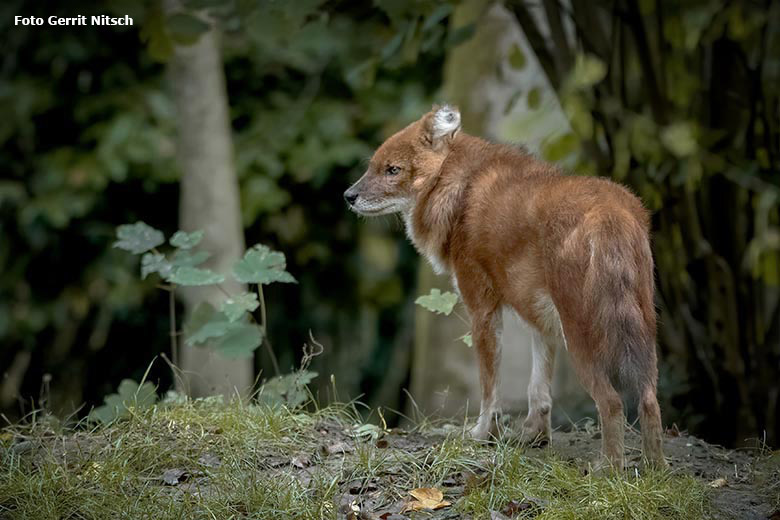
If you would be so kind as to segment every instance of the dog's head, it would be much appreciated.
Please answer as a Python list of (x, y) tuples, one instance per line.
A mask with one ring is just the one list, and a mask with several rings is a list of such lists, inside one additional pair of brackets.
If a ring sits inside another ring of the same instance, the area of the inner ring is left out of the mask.
[(436, 106), (421, 118), (387, 139), (375, 152), (366, 171), (361, 178), (343, 194), (351, 210), (361, 215), (372, 216), (403, 212), (411, 207), (425, 181), (436, 175), (448, 153), (455, 138), (461, 127), (461, 117), (458, 109), (448, 105)]

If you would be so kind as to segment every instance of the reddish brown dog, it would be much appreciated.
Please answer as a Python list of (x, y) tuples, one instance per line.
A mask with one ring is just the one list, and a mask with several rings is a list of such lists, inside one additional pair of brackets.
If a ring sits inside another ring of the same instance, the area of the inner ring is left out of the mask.
[(602, 427), (602, 452), (608, 464), (621, 469), (624, 455), (624, 417), (621, 390), (638, 398), (644, 457), (651, 465), (664, 466), (661, 417), (656, 395), (657, 376), (653, 262), (649, 241), (649, 216), (639, 200), (626, 189), (606, 179), (562, 175), (556, 167), (540, 161), (520, 148), (494, 143), (460, 132), (460, 115), (456, 108), (445, 106), (434, 109), (384, 142), (374, 155), (364, 176), (344, 193), (352, 210), (366, 216), (400, 213), (404, 217), (409, 238), (439, 273), (450, 273), (471, 316), (473, 336), (478, 357), (482, 395), (480, 418), (471, 432), (476, 439), (489, 436), (497, 408), (497, 366), (501, 357), (497, 339), (503, 307), (509, 306), (534, 330), (532, 375), (529, 390), (529, 411), (523, 427), (524, 438), (550, 437), (551, 387), (555, 349), (567, 348), (579, 378), (597, 405)]

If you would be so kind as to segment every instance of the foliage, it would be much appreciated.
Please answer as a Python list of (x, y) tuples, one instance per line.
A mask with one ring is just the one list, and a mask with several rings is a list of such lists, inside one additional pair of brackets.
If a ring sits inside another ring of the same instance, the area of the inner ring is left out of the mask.
[[(0, 266), (4, 274), (0, 287), (0, 366), (20, 366), (20, 395), (38, 395), (42, 373), (53, 373), (50, 406), (69, 414), (74, 403), (97, 402), (125, 376), (141, 377), (147, 360), (168, 347), (168, 299), (157, 294), (155, 273), (165, 281), (176, 267), (203, 267), (207, 252), (179, 249), (163, 258), (148, 250), (142, 258), (142, 278), (130, 276), (131, 258), (110, 247), (116, 225), (143, 220), (171, 235), (177, 228), (178, 175), (173, 148), (173, 104), (166, 87), (164, 65), (174, 42), (187, 44), (203, 32), (206, 19), (221, 29), (244, 227), (249, 243), (263, 242), (288, 252), (287, 263), (301, 281), (301, 290), (281, 294), (270, 288), (279, 304), (269, 310), (269, 329), (282, 365), (293, 365), (304, 330), (314, 329), (331, 339), (335, 359), (342, 355), (354, 361), (347, 376), (337, 378), (343, 392), (355, 394), (365, 385), (369, 400), (376, 394), (373, 384), (386, 369), (381, 362), (397, 349), (383, 331), (406, 329), (403, 297), (413, 287), (416, 258), (394, 230), (380, 228), (373, 234), (396, 254), (379, 262), (354, 239), (361, 226), (340, 204), (342, 192), (377, 142), (430, 106), (439, 83), (439, 72), (446, 48), (469, 34), (469, 28), (449, 28), (450, 2), (420, 2), (412, 6), (379, 1), (375, 9), (351, 2), (326, 7), (320, 2), (222, 2), (184, 1), (180, 11), (166, 15), (158, 3), (74, 2), (56, 6), (7, 2), (0, 10), (7, 59), (0, 73), (0, 103), (6, 115), (0, 123), (0, 165), (7, 174), (0, 182)], [(70, 16), (94, 11), (133, 16), (136, 26), (98, 30), (62, 26), (55, 31), (36, 31), (13, 26), (13, 15)], [(163, 388), (172, 381), (165, 370), (155, 367), (151, 376)], [(6, 413), (19, 413), (15, 401), (0, 403)], [(366, 336), (351, 342), (358, 324)], [(29, 353), (34, 361), (28, 366), (18, 363)], [(266, 367), (269, 360), (258, 357), (258, 369)], [(336, 365), (320, 369), (340, 375)], [(361, 270), (349, 268), (361, 261)]]
[[(453, 311), (459, 299), (457, 294), (447, 291), (443, 293), (438, 288), (433, 288), (428, 295), (419, 296), (415, 301), (416, 304), (436, 314), (450, 315)], [(472, 334), (470, 332), (458, 338), (470, 349), (473, 345)], [(465, 323), (467, 322), (464, 318), (459, 315), (457, 316)]]
[(117, 393), (107, 395), (104, 399), (105, 404), (94, 409), (90, 413), (89, 418), (95, 421), (105, 424), (109, 424), (120, 418), (126, 417), (132, 408), (142, 411), (147, 409), (153, 406), (157, 400), (156, 388), (152, 383), (147, 381), (140, 385), (131, 379), (125, 379), (120, 383)]
[(286, 270), (286, 262), (283, 254), (278, 252), (271, 251), (267, 246), (261, 245), (256, 245), (245, 253), (243, 259), (237, 262), (233, 270), (234, 277), (239, 281), (244, 283), (265, 284), (276, 282), (295, 283), (295, 279)]
[(428, 295), (421, 296), (416, 299), (415, 303), (430, 311), (439, 314), (449, 315), (453, 310), (458, 300), (458, 295), (448, 291), (441, 293), (440, 289), (433, 288)]
[[(204, 235), (202, 230), (189, 233), (177, 231), (168, 242), (177, 249), (169, 257), (155, 248), (165, 242), (163, 233), (140, 221), (132, 225), (122, 225), (117, 228), (118, 241), (113, 245), (135, 254), (145, 253), (141, 262), (141, 273), (143, 278), (152, 273), (156, 273), (170, 285), (162, 287), (171, 293), (172, 298), (177, 286), (198, 286), (217, 285), (225, 281), (225, 275), (190, 265), (197, 260), (207, 260), (209, 252), (199, 251), (194, 255), (187, 251), (198, 245)], [(257, 295), (244, 292), (235, 296), (230, 295), (221, 303), (219, 312), (208, 302), (201, 302), (193, 312), (185, 328), (185, 343), (190, 346), (197, 345), (212, 345), (217, 352), (225, 357), (236, 358), (249, 356), (261, 345), (265, 335), (265, 315), (259, 325), (252, 324), (252, 312), (259, 307), (266, 309), (262, 293), (259, 289)], [(248, 250), (242, 259), (238, 260), (233, 267), (233, 276), (237, 281), (245, 283), (266, 284), (277, 282), (295, 282), (294, 278), (287, 272), (284, 254), (271, 250), (266, 246), (258, 244)], [(172, 335), (173, 358), (177, 359), (175, 342)], [(176, 322), (173, 308), (170, 317), (172, 324)], [(197, 253), (206, 253), (198, 257)]]
[(289, 374), (277, 376), (266, 381), (258, 394), (257, 398), (260, 403), (271, 405), (280, 404), (292, 409), (300, 407), (310, 400), (310, 394), (306, 386), (319, 374), (303, 369)]

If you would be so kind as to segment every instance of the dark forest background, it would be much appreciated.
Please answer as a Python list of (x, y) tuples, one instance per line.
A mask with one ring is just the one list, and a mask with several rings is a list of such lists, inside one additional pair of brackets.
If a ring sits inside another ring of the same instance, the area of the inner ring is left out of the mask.
[[(216, 77), (225, 86), (206, 105), (226, 107), (231, 176), (239, 190), (236, 207), (246, 244), (263, 243), (286, 254), (288, 269), (300, 283), (268, 286), (268, 333), (283, 372), (297, 366), (310, 330), (326, 351), (312, 362), (323, 397), (333, 381), (341, 398), (359, 396), (367, 405), (406, 410), (416, 350), (428, 347), (414, 326), (422, 317), (414, 302), (424, 284), (424, 267), (395, 220), (361, 221), (345, 209), (341, 193), (360, 174), (375, 145), (440, 101), (478, 91), (478, 56), (471, 63), (456, 53), (475, 46), (485, 12), (500, 8), (533, 52), (514, 47), (504, 56), (510, 68), (538, 67), (539, 81), (555, 91), (555, 104), (541, 103), (539, 89), (517, 89), (501, 114), (510, 127), (519, 103), (526, 115), (555, 108), (566, 116), (567, 129), (542, 143), (540, 154), (584, 175), (604, 175), (631, 186), (653, 212), (661, 368), (660, 391), (665, 421), (714, 442), (737, 446), (757, 437), (776, 447), (780, 442), (780, 3), (770, 1), (556, 0), (490, 2), (356, 1), (193, 0), (180, 2), (3, 2), (0, 11), (0, 408), (11, 421), (37, 407), (82, 417), (124, 378), (141, 379), (154, 356), (169, 351), (168, 298), (151, 279), (141, 280), (137, 258), (112, 247), (117, 225), (142, 220), (169, 234), (182, 227), (183, 133), (199, 130), (182, 126), (181, 84)], [(15, 27), (14, 16), (49, 15), (130, 14), (133, 27)], [(148, 375), (162, 393), (174, 383), (166, 363), (155, 362)], [(485, 130), (482, 112), (462, 105), (467, 132)], [(250, 361), (252, 374), (273, 374), (270, 358), (261, 348)], [(217, 67), (182, 71), (210, 49), (217, 49)], [(464, 344), (430, 345), (442, 356)], [(460, 66), (464, 76), (454, 80), (451, 68)]]

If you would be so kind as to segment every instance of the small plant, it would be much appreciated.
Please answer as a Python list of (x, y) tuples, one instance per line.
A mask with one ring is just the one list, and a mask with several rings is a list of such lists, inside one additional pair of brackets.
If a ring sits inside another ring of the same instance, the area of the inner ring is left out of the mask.
[[(266, 308), (262, 286), (273, 282), (296, 283), (295, 278), (286, 271), (286, 261), (284, 255), (259, 244), (248, 249), (243, 258), (236, 262), (230, 274), (237, 282), (255, 286), (256, 292), (243, 292), (234, 296), (219, 285), (225, 281), (227, 275), (199, 267), (212, 255), (207, 251), (193, 251), (203, 238), (203, 231), (186, 232), (178, 231), (170, 238), (169, 244), (174, 249), (166, 254), (157, 249), (165, 243), (164, 233), (140, 221), (133, 224), (120, 225), (117, 229), (117, 240), (113, 246), (141, 256), (141, 275), (144, 279), (156, 273), (163, 281), (158, 287), (170, 293), (170, 329), (172, 362), (177, 365), (177, 338), (180, 333), (176, 328), (175, 293), (178, 287), (218, 285), (227, 297), (216, 309), (211, 303), (203, 302), (196, 306), (183, 330), (184, 342), (189, 346), (211, 345), (220, 355), (231, 358), (247, 357), (266, 340)], [(275, 357), (269, 346), (269, 352), (277, 373), (279, 372)], [(254, 318), (253, 312), (259, 308), (260, 312), (259, 321)]]
[(124, 379), (119, 385), (117, 393), (110, 394), (104, 398), (104, 404), (92, 410), (89, 415), (89, 419), (104, 424), (109, 424), (120, 418), (127, 416), (132, 408), (143, 410), (150, 408), (157, 402), (156, 387), (150, 382), (145, 382), (140, 385), (136, 382), (130, 379)]
[[(449, 315), (453, 312), (455, 307), (459, 300), (458, 295), (449, 291), (441, 292), (440, 289), (433, 288), (429, 294), (418, 297), (415, 301), (416, 304), (428, 310), (437, 314)], [(470, 332), (458, 338), (469, 347), (473, 346), (472, 334)], [(456, 316), (467, 325), (470, 325), (468, 321), (458, 313), (454, 312)]]

